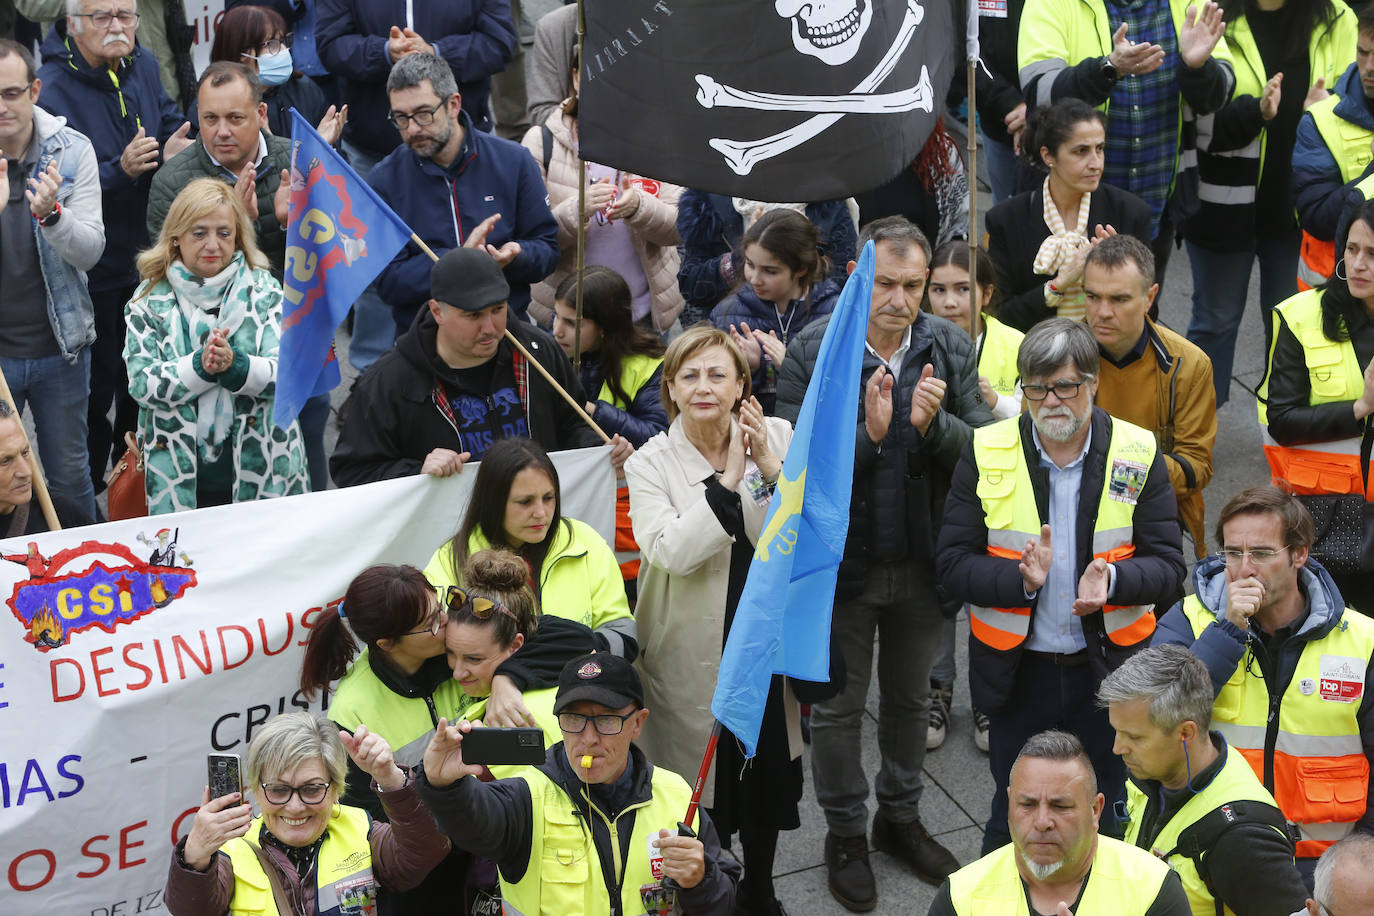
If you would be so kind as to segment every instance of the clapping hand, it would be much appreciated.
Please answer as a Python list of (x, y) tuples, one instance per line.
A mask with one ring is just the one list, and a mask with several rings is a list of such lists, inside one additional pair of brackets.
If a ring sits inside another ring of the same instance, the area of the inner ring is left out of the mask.
[(1044, 585), (1053, 557), (1050, 525), (1042, 525), (1040, 538), (1028, 541), (1023, 551), (1019, 566), (1026, 594), (1034, 594)]
[(927, 363), (923, 368), (921, 377), (913, 391), (910, 415), (910, 422), (924, 437), (939, 410), (947, 388), (945, 381), (935, 377), (933, 364)]
[(1198, 69), (1206, 63), (1224, 33), (1225, 27), (1221, 9), (1216, 3), (1208, 1), (1199, 6), (1190, 6), (1185, 14), (1184, 26), (1177, 35), (1180, 60), (1191, 69)]
[(212, 375), (218, 375), (226, 371), (233, 365), (234, 353), (227, 340), (227, 331), (221, 327), (212, 330), (203, 347), (201, 353), (202, 365), (206, 372)]
[(1107, 561), (1099, 557), (1092, 561), (1081, 576), (1078, 587), (1078, 596), (1072, 606), (1073, 613), (1079, 617), (1102, 609), (1108, 596), (1110, 581), (1110, 570)]
[(46, 169), (35, 178), (29, 180), (25, 195), (32, 214), (41, 220), (51, 215), (56, 206), (57, 193), (62, 183), (62, 179), (56, 160), (50, 160)]
[(729, 329), (732, 340), (741, 351), (747, 363), (751, 370), (757, 370), (761, 363), (762, 348), (760, 342), (755, 339), (754, 334), (747, 323), (741, 322), (740, 326), (741, 330), (737, 329), (735, 325), (731, 324)]

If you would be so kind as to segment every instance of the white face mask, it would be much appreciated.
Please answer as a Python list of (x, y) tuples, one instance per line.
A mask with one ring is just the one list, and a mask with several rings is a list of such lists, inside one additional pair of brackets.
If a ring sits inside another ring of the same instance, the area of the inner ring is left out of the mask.
[(259, 79), (265, 86), (278, 86), (284, 84), (291, 76), (294, 70), (293, 62), (290, 50), (285, 48), (273, 54), (262, 55), (257, 58)]

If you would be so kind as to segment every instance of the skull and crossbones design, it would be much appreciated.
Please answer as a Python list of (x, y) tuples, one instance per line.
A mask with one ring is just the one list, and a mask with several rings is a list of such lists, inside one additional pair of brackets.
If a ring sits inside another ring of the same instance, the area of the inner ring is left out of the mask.
[[(848, 113), (884, 114), (933, 109), (933, 93), (927, 68), (922, 66), (917, 84), (905, 90), (878, 93), (878, 88), (892, 74), (925, 15), (918, 0), (904, 0), (903, 18), (891, 46), (873, 69), (848, 94), (802, 95), (743, 90), (724, 84), (707, 74), (696, 74), (698, 103), (706, 108), (727, 107), (805, 113), (813, 115), (790, 129), (753, 141), (713, 138), (707, 143), (722, 154), (729, 168), (739, 175), (747, 175), (755, 165), (798, 147), (835, 124)], [(777, 14), (790, 23), (793, 45), (799, 53), (815, 57), (832, 67), (852, 62), (872, 22), (873, 4), (884, 0), (774, 0)]]

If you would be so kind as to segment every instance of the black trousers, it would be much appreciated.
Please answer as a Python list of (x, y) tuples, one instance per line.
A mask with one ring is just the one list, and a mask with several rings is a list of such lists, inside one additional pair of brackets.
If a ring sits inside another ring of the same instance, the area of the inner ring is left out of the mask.
[[(97, 338), (91, 348), (91, 369), (87, 440), (92, 482), (97, 493), (105, 489), (104, 478), (112, 462), (123, 455), (125, 432), (136, 430), (138, 411), (137, 404), (129, 394), (129, 385), (123, 353), (126, 332), (125, 306), (137, 287), (131, 286), (91, 293)], [(115, 413), (113, 423), (108, 416), (113, 405)]]

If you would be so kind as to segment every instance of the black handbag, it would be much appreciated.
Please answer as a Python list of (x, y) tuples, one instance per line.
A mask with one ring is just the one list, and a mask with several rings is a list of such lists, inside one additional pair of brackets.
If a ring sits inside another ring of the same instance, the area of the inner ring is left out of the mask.
[[(1310, 551), (1329, 572), (1340, 574), (1374, 572), (1374, 505), (1362, 494), (1310, 495), (1299, 497), (1314, 521), (1314, 540)], [(1374, 439), (1374, 425), (1368, 423), (1361, 444), (1360, 457), (1364, 490), (1368, 491), (1369, 467)]]

